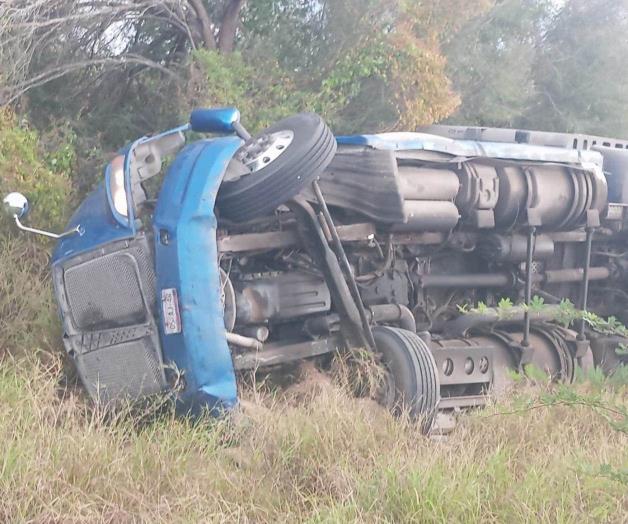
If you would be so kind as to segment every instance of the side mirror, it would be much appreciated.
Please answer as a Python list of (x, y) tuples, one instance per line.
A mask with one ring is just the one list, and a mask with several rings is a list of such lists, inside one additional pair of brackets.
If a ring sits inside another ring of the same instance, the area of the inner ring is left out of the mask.
[(18, 219), (23, 217), (28, 213), (29, 205), (27, 198), (22, 194), (18, 192), (12, 192), (5, 196), (3, 203), (5, 213), (11, 218), (17, 217)]
[(16, 192), (12, 192), (5, 196), (3, 203), (4, 209), (7, 215), (14, 220), (18, 228), (24, 231), (30, 232), (53, 238), (58, 239), (75, 234), (82, 234), (83, 231), (80, 225), (72, 229), (60, 234), (56, 234), (49, 232), (25, 226), (21, 223), (20, 219), (24, 217), (27, 213), (29, 208), (28, 200), (23, 194)]
[(226, 108), (200, 109), (193, 110), (190, 116), (190, 128), (194, 131), (198, 132), (217, 133), (235, 133), (245, 140), (251, 137), (240, 123), (240, 113), (238, 109), (234, 107), (224, 107)]

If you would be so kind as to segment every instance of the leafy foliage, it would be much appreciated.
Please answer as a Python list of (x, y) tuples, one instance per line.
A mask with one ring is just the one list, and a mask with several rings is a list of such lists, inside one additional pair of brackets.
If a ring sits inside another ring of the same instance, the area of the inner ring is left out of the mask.
[(524, 126), (565, 131), (590, 131), (605, 134), (626, 134), (625, 93), (621, 89), (626, 72), (626, 40), (614, 36), (626, 33), (625, 5), (603, 0), (568, 0), (563, 6), (549, 0), (475, 0), (469, 1), (351, 0), (320, 2), (313, 0), (262, 0), (244, 3), (239, 0), (149, 0), (104, 4), (100, 8), (74, 0), (29, 4), (8, 0), (0, 8), (7, 23), (0, 26), (0, 96), (26, 90), (19, 107), (40, 130), (55, 129), (60, 121), (69, 123), (75, 136), (74, 146), (79, 152), (77, 179), (82, 192), (89, 187), (105, 154), (135, 137), (185, 121), (189, 108), (198, 105), (239, 105), (246, 123), (254, 131), (291, 112), (307, 110), (321, 113), (338, 133), (410, 129), (441, 120), (483, 125)]
[[(0, 110), (0, 174), (0, 195), (17, 190), (25, 194), (31, 203), (33, 223), (44, 224), (50, 228), (61, 228), (65, 223), (68, 200), (71, 195), (70, 175), (75, 159), (74, 151), (71, 143), (67, 143), (53, 153), (46, 155), (40, 150), (37, 133), (29, 129), (23, 122), (20, 126), (13, 114), (6, 108)], [(9, 228), (5, 226), (0, 229), (0, 235)]]
[(531, 298), (528, 308), (529, 307), (530, 312), (537, 312), (542, 311), (545, 304), (544, 298), (536, 295)]
[(35, 352), (45, 357), (60, 349), (61, 336), (56, 308), (53, 299), (48, 263), (48, 253), (32, 239), (22, 239), (18, 242), (0, 235), (0, 357), (4, 357), (8, 354), (18, 356)]
[[(227, 57), (211, 51), (198, 51), (193, 54), (194, 64), (202, 73), (194, 76), (194, 94), (186, 98), (196, 104), (237, 104), (252, 128), (257, 129), (278, 116), (300, 110), (311, 110), (322, 114), (338, 133), (394, 128), (411, 129), (444, 118), (455, 109), (459, 99), (452, 90), (445, 70), (446, 60), (440, 48), (438, 34), (465, 17), (460, 13), (438, 9), (436, 1), (418, 5), (410, 2), (349, 1), (316, 6), (308, 2), (265, 2), (248, 7), (243, 17), (242, 53)], [(296, 27), (303, 29), (288, 45), (287, 41)], [(433, 17), (433, 24), (424, 24), (424, 17)], [(345, 31), (349, 24), (353, 31)]]
[(546, 0), (535, 0), (523, 2), (515, 0), (494, 1), (492, 7), (466, 24), (457, 35), (445, 44), (448, 61), (448, 73), (453, 80), (455, 89), (461, 94), (462, 100), (459, 110), (448, 119), (453, 122), (473, 125), (516, 126), (533, 103), (537, 93), (533, 74), (538, 47), (542, 42), (543, 27), (550, 15), (552, 3)]
[(612, 429), (628, 434), (628, 408), (620, 403), (609, 404), (603, 397), (602, 393), (598, 392), (588, 393), (582, 393), (571, 387), (564, 385), (560, 385), (553, 390), (541, 394), (539, 398), (540, 403), (545, 406), (554, 406), (559, 404), (571, 406), (581, 405), (590, 409), (603, 419)]
[(628, 136), (628, 93), (625, 88), (625, 82), (628, 77), (628, 63), (625, 58), (628, 51), (628, 3), (609, 0), (570, 0), (553, 19), (545, 35), (535, 63), (533, 79), (538, 88), (538, 98), (526, 117), (526, 123), (543, 129), (570, 132), (576, 131), (599, 134), (603, 136)]
[(628, 74), (625, 58), (628, 48), (628, 40), (619, 35), (626, 35), (628, 20), (627, 3), (608, 0), (570, 0), (558, 3), (547, 0), (516, 1), (512, 0), (495, 0), (490, 8), (466, 24), (455, 36), (446, 40), (445, 49), (448, 59), (448, 73), (461, 97), (461, 107), (448, 120), (452, 122), (479, 125), (522, 127), (562, 132), (580, 132), (622, 137), (628, 137), (627, 114), (628, 101), (623, 85)]
[(500, 318), (504, 319), (508, 318), (511, 312), (513, 307), (513, 303), (511, 299), (507, 297), (504, 297), (499, 300), (497, 308), (498, 310), (498, 314)]
[[(47, 248), (52, 245), (44, 237), (23, 235), (17, 240), (13, 236), (14, 227), (4, 215), (0, 219), (0, 355), (13, 354), (41, 350), (48, 352), (58, 347), (60, 339), (56, 310), (53, 302), (49, 271), (49, 256)], [(37, 133), (18, 121), (12, 113), (6, 109), (0, 111), (0, 196), (16, 189), (24, 193), (30, 201), (32, 211), (26, 219), (41, 227), (59, 230), (65, 226), (69, 202), (72, 193), (69, 175), (74, 166), (75, 154), (71, 141), (65, 142), (52, 153), (47, 153), (40, 148)]]

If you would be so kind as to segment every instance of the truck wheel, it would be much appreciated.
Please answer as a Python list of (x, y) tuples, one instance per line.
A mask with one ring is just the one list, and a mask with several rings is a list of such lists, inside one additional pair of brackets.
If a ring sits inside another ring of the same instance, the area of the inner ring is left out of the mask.
[(399, 414), (407, 411), (412, 419), (421, 419), (421, 430), (425, 435), (430, 430), (437, 412), (438, 403), (440, 398), (440, 386), (435, 361), (428, 347), (419, 336), (412, 332), (397, 328), (378, 326), (373, 329), (373, 334), (377, 348), (387, 372), (385, 391), (381, 399), (383, 404), (395, 414)]
[(220, 187), (217, 197), (217, 205), (221, 216), (232, 221), (241, 222), (247, 221), (270, 212), (293, 197), (322, 173), (331, 161), (336, 151), (336, 141), (331, 131), (320, 116), (312, 113), (301, 113), (281, 120), (258, 135), (248, 140), (236, 153), (234, 159), (242, 165), (243, 169), (229, 171), (235, 175), (227, 174)]

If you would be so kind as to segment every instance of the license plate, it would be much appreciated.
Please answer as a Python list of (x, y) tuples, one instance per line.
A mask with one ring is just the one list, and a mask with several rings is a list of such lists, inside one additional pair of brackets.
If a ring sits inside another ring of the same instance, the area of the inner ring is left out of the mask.
[(182, 330), (180, 313), (179, 308), (178, 294), (175, 288), (168, 288), (161, 291), (162, 315), (164, 327), (164, 333), (167, 335), (181, 333)]

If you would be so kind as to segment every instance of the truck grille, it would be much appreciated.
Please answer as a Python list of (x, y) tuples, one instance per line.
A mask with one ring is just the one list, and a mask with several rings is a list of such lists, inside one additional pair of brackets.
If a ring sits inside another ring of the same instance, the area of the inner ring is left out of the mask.
[(85, 330), (102, 329), (143, 323), (147, 318), (140, 284), (138, 264), (129, 253), (116, 253), (74, 266), (65, 271), (64, 278), (67, 297), (74, 323), (78, 329)]
[(79, 357), (80, 363), (79, 368), (83, 370), (82, 379), (90, 395), (102, 402), (111, 402), (121, 397), (138, 398), (150, 392), (160, 391), (162, 383), (162, 372), (158, 356), (146, 339), (114, 345), (102, 350), (92, 351)]
[(155, 316), (155, 276), (150, 247), (147, 239), (141, 236), (131, 241), (117, 242), (71, 259), (53, 269), (55, 292), (60, 307), (65, 333), (64, 342), (69, 355), (73, 358), (82, 381), (91, 397), (98, 402), (110, 402), (122, 399), (134, 399), (158, 392), (166, 387), (161, 352)]

